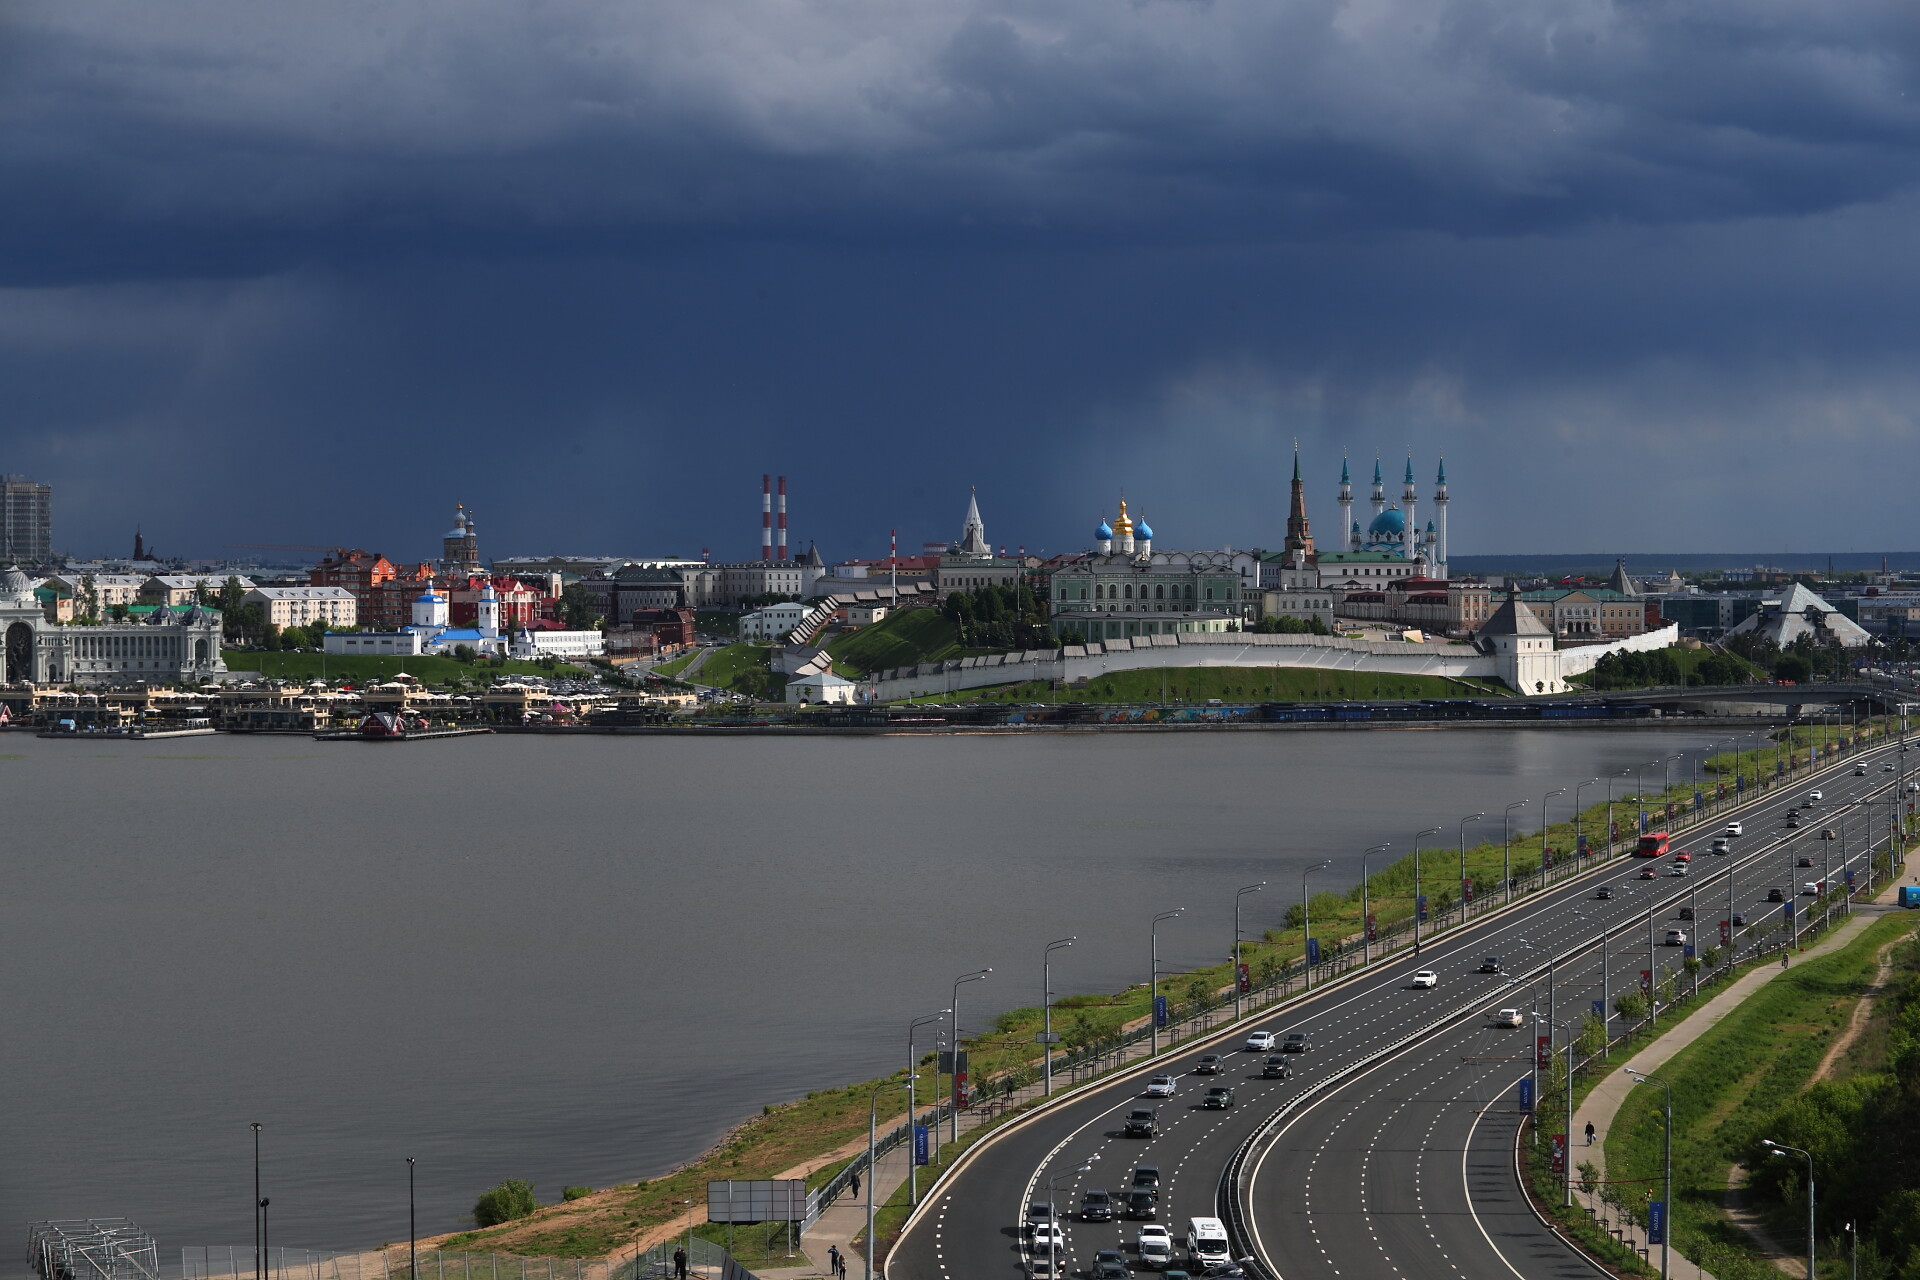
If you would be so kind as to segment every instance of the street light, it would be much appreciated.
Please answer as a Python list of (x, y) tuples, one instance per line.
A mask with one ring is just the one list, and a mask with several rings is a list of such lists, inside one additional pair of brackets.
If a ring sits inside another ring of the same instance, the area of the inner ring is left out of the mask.
[(1486, 816), (1483, 811), (1461, 818), (1459, 825), (1460, 884), (1462, 921), (1463, 927), (1467, 921), (1469, 909), (1469, 891), (1466, 861), (1466, 847), (1464, 841), (1464, 828), (1468, 823), (1481, 820)]
[(1153, 915), (1150, 927), (1151, 948), (1150, 1015), (1149, 1019), (1150, 1033), (1150, 1058), (1157, 1056), (1158, 1048), (1157, 1034), (1159, 1026), (1158, 967), (1157, 932), (1159, 923), (1175, 918), (1183, 912), (1184, 907)]
[(1090, 1173), (1093, 1166), (1100, 1158), (1099, 1152), (1087, 1156), (1075, 1169), (1050, 1178), (1047, 1183), (1048, 1199), (1048, 1258), (1050, 1274), (1058, 1274), (1059, 1235), (1058, 1218), (1055, 1210), (1054, 1193), (1063, 1181)]
[(1241, 917), (1241, 899), (1247, 894), (1263, 890), (1268, 882), (1263, 881), (1256, 884), (1239, 888), (1236, 892), (1234, 901), (1235, 919), (1235, 937), (1233, 953), (1234, 970), (1233, 975), (1233, 982), (1235, 997), (1235, 1016), (1236, 1020), (1242, 1015), (1242, 974), (1241, 951), (1242, 934)]
[(1774, 1156), (1799, 1156), (1805, 1160), (1807, 1168), (1808, 1227), (1807, 1280), (1815, 1280), (1816, 1253), (1815, 1220), (1815, 1179), (1812, 1158), (1808, 1151), (1778, 1143), (1770, 1139), (1762, 1139), (1762, 1145)]
[(1303, 938), (1303, 991), (1310, 990), (1311, 982), (1312, 958), (1310, 954), (1312, 943), (1310, 927), (1310, 900), (1307, 893), (1307, 882), (1310, 875), (1314, 872), (1330, 868), (1334, 864), (1329, 860), (1324, 860), (1305, 869), (1302, 874)]
[(254, 1121), (251, 1125), (254, 1141), (254, 1190), (253, 1201), (255, 1229), (256, 1280), (262, 1280), (264, 1262), (261, 1213), (260, 1178), (260, 1135), (262, 1127), (260, 1123)]
[(1420, 841), (1427, 836), (1440, 833), (1444, 828), (1438, 826), (1419, 831), (1414, 838), (1415, 885), (1413, 921), (1414, 929), (1414, 955), (1419, 955), (1421, 947), (1420, 924), (1422, 895), (1421, 894), (1421, 882)]
[(1630, 769), (1624, 769), (1609, 777), (1607, 784), (1608, 789), (1607, 812), (1607, 831), (1608, 855), (1610, 859), (1614, 852), (1616, 825), (1613, 815), (1614, 798), (1613, 793), (1613, 783), (1634, 771)]
[[(870, 1119), (868, 1161), (866, 1167), (866, 1227), (863, 1254), (865, 1280), (874, 1280), (873, 1257), (875, 1249), (875, 1223), (874, 1184), (876, 1177), (877, 1100), (879, 1093), (890, 1088), (911, 1088), (912, 1075), (907, 1082), (884, 1083), (876, 1086), (870, 1091)], [(689, 1201), (688, 1251), (691, 1255), (692, 1208)], [(909, 1168), (913, 1167), (915, 1153), (909, 1153)], [(912, 1122), (912, 1104), (909, 1100), (908, 1121)]]
[(1383, 852), (1391, 847), (1390, 842), (1374, 846), (1366, 850), (1362, 856), (1363, 928), (1363, 958), (1367, 963), (1371, 963), (1371, 935), (1373, 931), (1370, 909), (1370, 895), (1367, 864), (1367, 860), (1375, 853)]
[(1043, 1038), (1044, 1096), (1051, 1097), (1052, 1063), (1054, 1038), (1051, 1028), (1051, 1007), (1050, 958), (1053, 951), (1069, 947), (1078, 939), (1074, 936), (1048, 943), (1043, 950)]
[(1542, 863), (1543, 885), (1547, 877), (1548, 863), (1548, 834), (1550, 825), (1548, 815), (1548, 801), (1552, 798), (1564, 795), (1567, 789), (1563, 787), (1548, 792), (1543, 796), (1542, 809)]
[(409, 1198), (409, 1278), (417, 1277), (417, 1234), (415, 1212), (415, 1157), (406, 1157), (408, 1172)]
[(990, 967), (959, 976), (954, 982), (952, 1003), (949, 1009), (950, 1025), (949, 1048), (951, 1055), (951, 1075), (953, 1094), (953, 1105), (951, 1113), (951, 1141), (958, 1141), (958, 1120), (961, 1098), (960, 1076), (961, 1050), (958, 1038), (957, 1013), (960, 985), (984, 979), (993, 972)]
[(1577, 783), (1575, 789), (1576, 802), (1575, 806), (1576, 814), (1576, 858), (1584, 845), (1584, 810), (1581, 794), (1586, 786), (1599, 784), (1600, 780), (1596, 778)]
[(1503, 900), (1510, 901), (1513, 881), (1511, 873), (1511, 815), (1514, 810), (1525, 806), (1530, 802), (1524, 799), (1505, 806), (1503, 817)]
[[(1622, 1071), (1638, 1084), (1654, 1084), (1662, 1088), (1665, 1095), (1664, 1184), (1661, 1277), (1666, 1280), (1669, 1274), (1670, 1240), (1672, 1229), (1673, 1202), (1672, 1195), (1672, 1091), (1668, 1082), (1628, 1067)], [(1813, 1280), (1810, 1263), (1809, 1280)]]
[[(952, 1009), (944, 1009), (910, 1022), (907, 1045), (908, 1124), (913, 1126), (917, 1120), (917, 1057), (915, 1049), (915, 1032), (919, 1026), (935, 1023), (941, 1018), (952, 1014)], [(910, 1204), (917, 1205), (917, 1159), (909, 1160)], [(935, 1082), (937, 1090), (938, 1066), (936, 1058)]]

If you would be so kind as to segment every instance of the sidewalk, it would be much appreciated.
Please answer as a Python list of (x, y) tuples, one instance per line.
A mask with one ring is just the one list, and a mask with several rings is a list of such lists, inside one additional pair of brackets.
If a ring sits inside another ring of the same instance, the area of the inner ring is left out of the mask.
[[(1654, 1072), (1725, 1017), (1756, 990), (1783, 971), (1777, 965), (1763, 964), (1746, 973), (1672, 1030), (1656, 1039), (1623, 1065), (1644, 1073)], [(1593, 1146), (1573, 1145), (1574, 1166), (1589, 1159), (1605, 1178), (1604, 1144), (1614, 1118), (1634, 1084), (1622, 1069), (1610, 1069), (1577, 1109), (1573, 1122), (1573, 1135), (1583, 1135), (1587, 1123), (1594, 1125), (1595, 1139)], [(1856, 903), (1850, 918), (1829, 930), (1823, 939), (1794, 958), (1802, 963), (1843, 947), (1879, 917), (1897, 911), (1897, 891), (1901, 881), (1897, 876), (1871, 903)], [(1671, 1276), (1676, 1280), (1714, 1280), (1713, 1276), (1675, 1250), (1672, 1254)]]

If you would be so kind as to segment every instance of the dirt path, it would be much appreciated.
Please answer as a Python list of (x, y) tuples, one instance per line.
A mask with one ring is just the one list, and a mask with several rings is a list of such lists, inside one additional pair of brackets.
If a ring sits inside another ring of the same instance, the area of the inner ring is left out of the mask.
[(1761, 1217), (1747, 1204), (1746, 1189), (1749, 1174), (1743, 1166), (1734, 1164), (1729, 1169), (1723, 1207), (1728, 1220), (1750, 1237), (1759, 1252), (1769, 1255), (1768, 1260), (1785, 1275), (1798, 1278), (1805, 1274), (1805, 1258), (1803, 1253), (1787, 1250), (1770, 1233)]
[(1885, 991), (1891, 976), (1891, 950), (1906, 938), (1896, 938), (1883, 945), (1876, 955), (1877, 965), (1874, 977), (1853, 1009), (1848, 1024), (1830, 1047), (1803, 1090), (1828, 1077), (1839, 1058), (1863, 1034), (1877, 1000)]

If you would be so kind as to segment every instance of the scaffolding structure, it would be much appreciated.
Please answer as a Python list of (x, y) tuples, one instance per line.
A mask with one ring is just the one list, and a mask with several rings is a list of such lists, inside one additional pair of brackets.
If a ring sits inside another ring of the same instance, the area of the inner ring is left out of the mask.
[(42, 1221), (29, 1227), (29, 1264), (41, 1280), (160, 1280), (157, 1247), (153, 1238), (129, 1218)]

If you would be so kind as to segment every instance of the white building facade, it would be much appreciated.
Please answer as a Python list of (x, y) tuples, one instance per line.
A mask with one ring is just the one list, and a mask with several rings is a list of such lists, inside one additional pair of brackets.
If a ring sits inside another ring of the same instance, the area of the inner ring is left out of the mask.
[(326, 626), (357, 626), (358, 599), (344, 586), (297, 586), (293, 587), (257, 587), (245, 594), (242, 602), (260, 605), (268, 623), (279, 628), (294, 627), (306, 628), (317, 623)]

